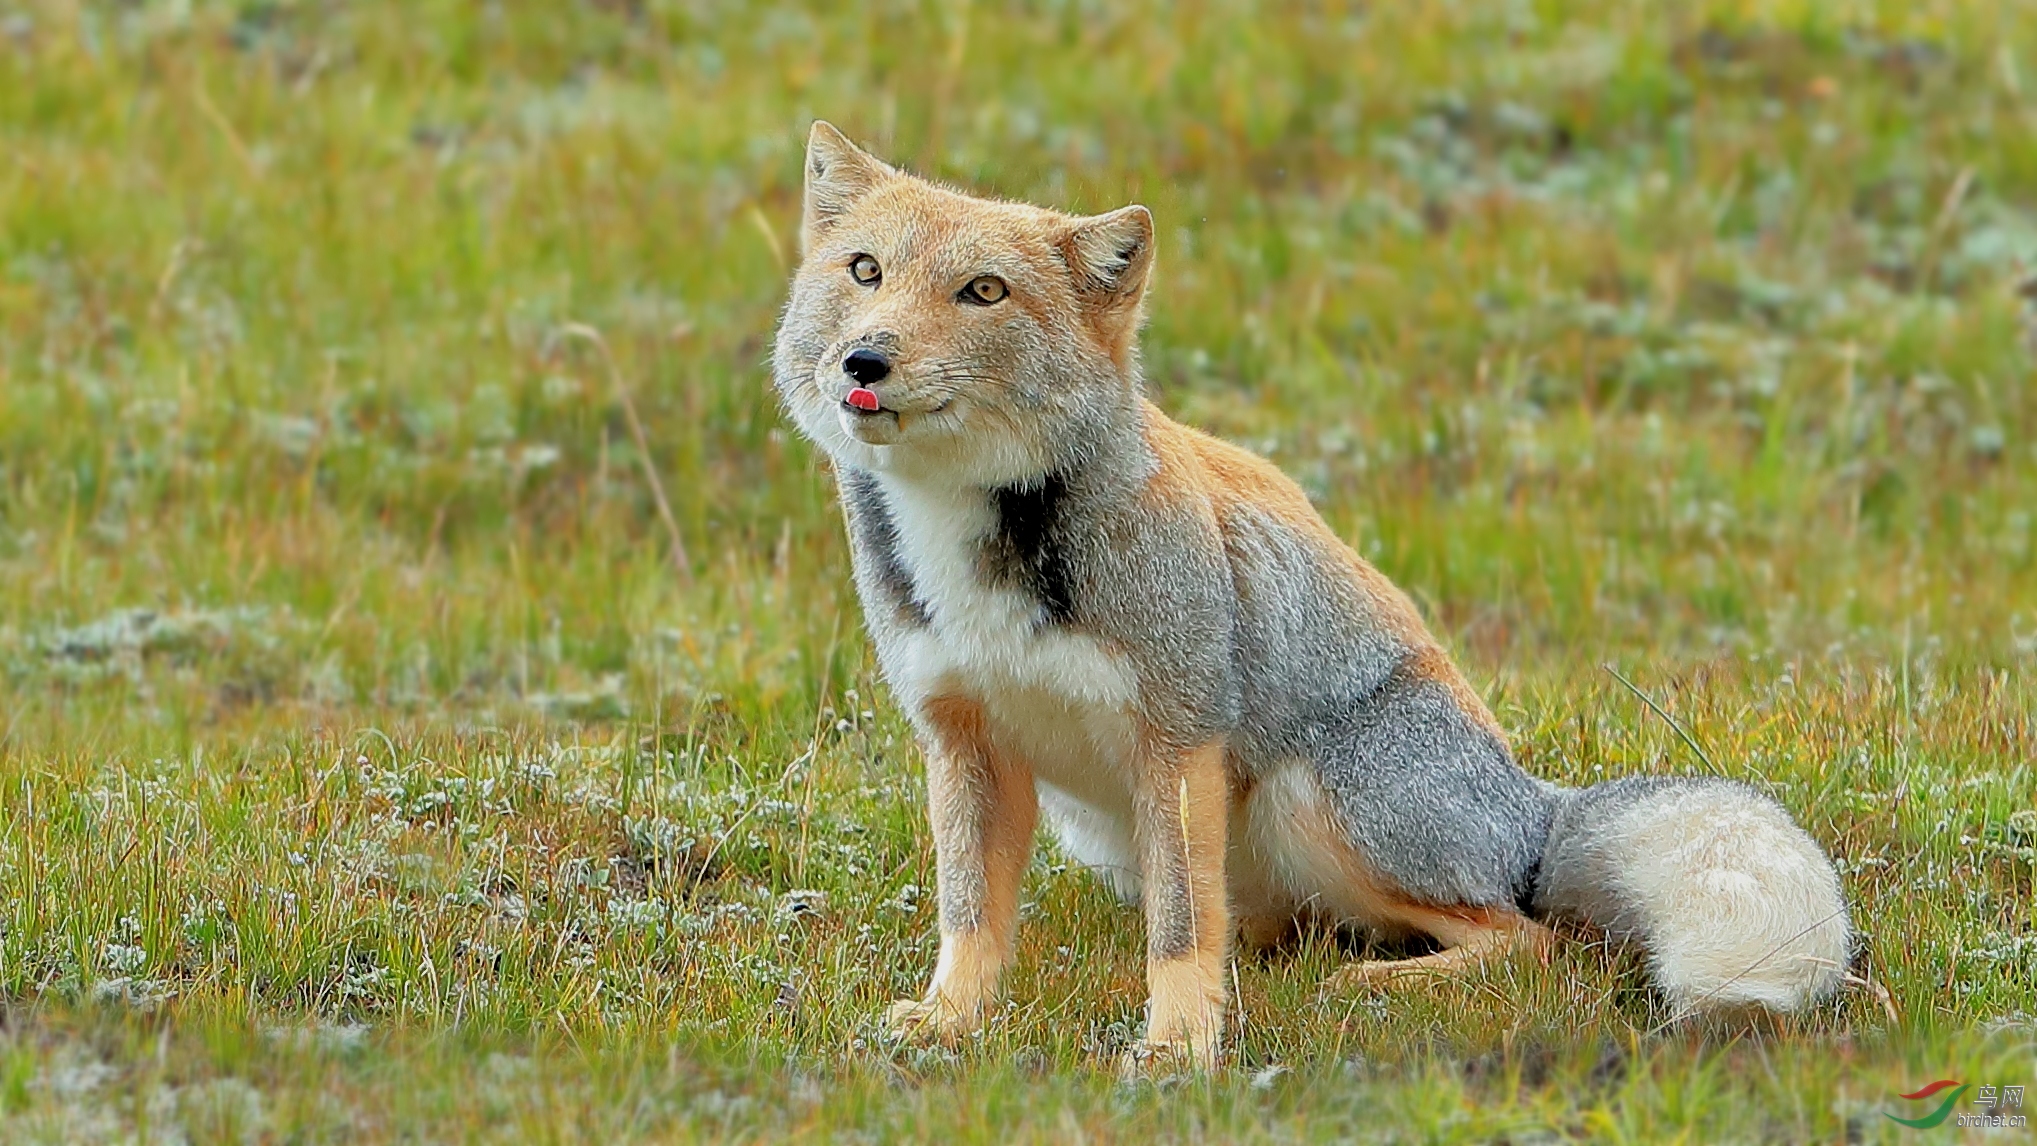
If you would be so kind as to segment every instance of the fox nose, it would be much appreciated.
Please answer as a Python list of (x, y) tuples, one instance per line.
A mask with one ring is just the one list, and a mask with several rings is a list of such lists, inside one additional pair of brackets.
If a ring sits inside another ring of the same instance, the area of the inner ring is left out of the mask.
[(842, 362), (842, 370), (858, 384), (867, 386), (883, 380), (890, 373), (891, 365), (886, 357), (877, 351), (867, 348), (857, 348), (849, 353)]

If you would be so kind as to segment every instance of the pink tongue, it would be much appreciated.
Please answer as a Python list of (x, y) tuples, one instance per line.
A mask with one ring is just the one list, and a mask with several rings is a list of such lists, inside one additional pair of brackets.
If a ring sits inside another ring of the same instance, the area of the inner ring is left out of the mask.
[(848, 404), (858, 409), (866, 411), (877, 411), (880, 407), (880, 400), (873, 390), (861, 387), (857, 387), (849, 391), (846, 398)]

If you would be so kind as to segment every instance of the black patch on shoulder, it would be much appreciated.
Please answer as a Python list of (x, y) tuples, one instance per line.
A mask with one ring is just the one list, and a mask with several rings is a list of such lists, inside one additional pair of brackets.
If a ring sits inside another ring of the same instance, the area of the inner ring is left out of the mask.
[(842, 476), (843, 500), (853, 538), (869, 555), (875, 566), (882, 589), (901, 619), (916, 626), (930, 626), (933, 620), (916, 595), (916, 587), (898, 552), (898, 530), (880, 486), (870, 473), (848, 469)]
[(1074, 617), (1074, 598), (1063, 548), (1057, 537), (1063, 525), (1062, 503), (1067, 491), (1064, 476), (1053, 472), (1029, 484), (997, 488), (988, 493), (997, 520), (993, 533), (984, 541), (983, 562), (988, 576), (1021, 589), (1040, 604), (1049, 623), (1066, 623)]
[(1531, 866), (1522, 874), (1514, 890), (1514, 900), (1516, 906), (1523, 916), (1530, 918), (1539, 918), (1535, 910), (1535, 901), (1543, 860), (1539, 854)]

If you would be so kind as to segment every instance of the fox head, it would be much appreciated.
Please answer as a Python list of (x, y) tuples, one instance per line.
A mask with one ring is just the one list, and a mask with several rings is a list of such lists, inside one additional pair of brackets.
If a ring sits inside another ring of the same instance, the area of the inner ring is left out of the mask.
[(904, 174), (861, 150), (828, 123), (815, 122), (807, 146), (800, 263), (777, 337), (773, 364), (780, 395), (803, 432), (839, 461), (865, 469), (890, 470), (986, 485), (1019, 483), (1067, 465), (1137, 409), (1140, 390), (1135, 344), (1153, 249), (1152, 217), (1144, 207), (1130, 206), (1099, 216), (1075, 217), (1032, 206), (977, 198)]

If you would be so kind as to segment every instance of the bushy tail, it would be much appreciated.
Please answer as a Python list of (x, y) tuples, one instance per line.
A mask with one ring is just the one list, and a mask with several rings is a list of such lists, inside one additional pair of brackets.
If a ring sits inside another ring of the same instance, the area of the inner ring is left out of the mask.
[(1760, 1006), (1779, 1012), (1797, 1011), (1838, 990), (1847, 966), (1851, 926), (1834, 867), (1816, 842), (1775, 802), (1743, 785), (1714, 778), (1634, 778), (1560, 793), (1536, 883), (1535, 914), (1587, 924), (1644, 948), (1654, 981), (1679, 1016)]

